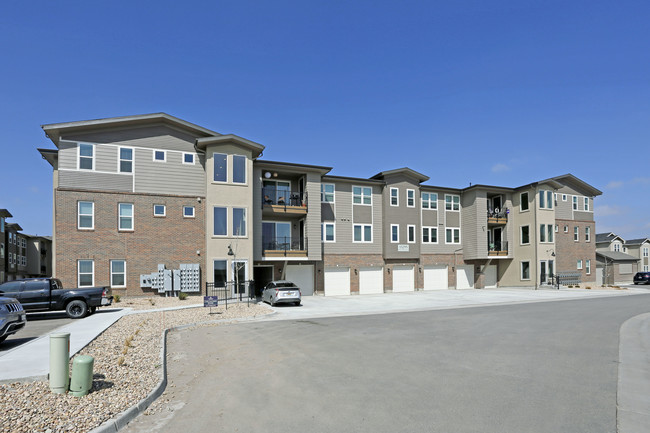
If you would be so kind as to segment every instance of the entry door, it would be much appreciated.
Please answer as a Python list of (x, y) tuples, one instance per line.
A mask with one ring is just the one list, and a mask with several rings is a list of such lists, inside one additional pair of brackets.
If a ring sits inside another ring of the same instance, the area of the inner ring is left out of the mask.
[(540, 264), (540, 284), (546, 284), (547, 278), (547, 265), (546, 261), (541, 261)]
[(248, 261), (244, 259), (239, 259), (232, 262), (231, 267), (232, 277), (233, 284), (232, 295), (236, 297), (243, 296), (241, 297), (248, 296)]

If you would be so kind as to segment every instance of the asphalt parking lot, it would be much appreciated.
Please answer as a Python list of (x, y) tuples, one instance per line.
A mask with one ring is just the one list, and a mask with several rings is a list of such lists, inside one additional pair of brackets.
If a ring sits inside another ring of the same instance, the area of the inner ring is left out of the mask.
[(27, 322), (24, 328), (7, 338), (0, 346), (0, 357), (5, 352), (20, 346), (39, 337), (50, 333), (58, 328), (70, 323), (73, 319), (68, 318), (65, 312), (53, 311), (55, 312), (41, 312), (27, 313)]

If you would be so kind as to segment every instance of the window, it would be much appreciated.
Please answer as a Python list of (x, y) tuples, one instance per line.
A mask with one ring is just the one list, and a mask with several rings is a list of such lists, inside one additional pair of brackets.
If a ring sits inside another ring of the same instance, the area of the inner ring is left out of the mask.
[(546, 241), (546, 225), (544, 224), (540, 224), (540, 230), (539, 232), (540, 242), (545, 243)]
[(372, 242), (372, 225), (368, 225), (355, 224), (353, 227), (353, 242)]
[(4, 259), (5, 255), (5, 247), (4, 243), (0, 243), (0, 259)]
[(573, 228), (573, 240), (577, 242), (580, 240), (580, 227), (576, 226), (574, 227)]
[(573, 196), (572, 199), (572, 209), (574, 210), (578, 210), (578, 198), (577, 196)]
[(544, 190), (540, 190), (539, 193), (539, 205), (540, 209), (553, 209), (553, 195), (552, 191)]
[(214, 174), (213, 179), (216, 182), (227, 182), (227, 155), (219, 153), (213, 153)]
[(620, 252), (620, 246), (622, 246), (618, 243), (614, 243), (613, 248), (614, 246), (614, 251), (616, 252)]
[(398, 196), (399, 192), (398, 188), (390, 188), (390, 205), (393, 206), (398, 206)]
[(247, 232), (246, 229), (246, 208), (233, 208), (233, 236), (238, 237), (245, 237)]
[(357, 204), (370, 205), (372, 204), (372, 196), (371, 198), (372, 190), (370, 187), (365, 187), (353, 186), (353, 204)]
[(644, 247), (642, 251), (643, 253), (643, 257), (648, 257), (649, 255), (649, 249), (648, 247)]
[(562, 201), (566, 202), (568, 197), (567, 198), (567, 194), (562, 194)]
[(409, 189), (407, 191), (407, 207), (415, 207), (415, 190)]
[(223, 207), (213, 207), (214, 220), (213, 235), (216, 236), (227, 236), (227, 208)]
[(399, 241), (399, 225), (393, 224), (391, 224), (391, 242), (394, 243), (398, 243)]
[(81, 200), (78, 204), (78, 229), (94, 229), (94, 202), (82, 202)]
[(126, 265), (125, 260), (110, 260), (111, 287), (126, 287)]
[(554, 228), (555, 233), (558, 233), (559, 231), (559, 225), (556, 224)]
[(520, 194), (520, 210), (523, 211), (528, 211), (529, 209), (529, 197), (528, 192), (524, 192)]
[(547, 227), (547, 242), (552, 243), (554, 242), (554, 232), (553, 225), (551, 224), (549, 224), (545, 227)]
[(166, 162), (166, 151), (164, 150), (154, 150), (153, 153), (153, 161), (164, 162)]
[(425, 209), (437, 209), (437, 200), (438, 198), (437, 193), (422, 193), (422, 208)]
[(415, 232), (416, 226), (414, 225), (408, 225), (407, 228), (407, 242), (410, 243), (415, 243)]
[(530, 280), (530, 263), (527, 261), (523, 262), (521, 262), (521, 280)]
[(329, 203), (333, 203), (335, 201), (335, 197), (334, 192), (335, 192), (335, 188), (334, 184), (321, 184), (321, 202)]
[(586, 226), (585, 229), (585, 240), (586, 242), (590, 242), (590, 226)]
[(521, 226), (520, 231), (520, 240), (522, 245), (525, 245), (530, 243), (530, 231), (529, 226)]
[(590, 274), (591, 272), (591, 266), (590, 259), (587, 259), (585, 262), (585, 268), (586, 274)]
[(192, 206), (183, 206), (183, 217), (186, 218), (194, 218), (195, 216), (195, 208)]
[(133, 230), (133, 204), (125, 203), (118, 203), (119, 214), (118, 221), (118, 226), (119, 230)]
[(578, 260), (577, 261), (577, 269), (580, 270), (583, 268), (582, 260), (580, 259)]
[(436, 243), (438, 242), (437, 237), (437, 227), (423, 227), (422, 232), (422, 243)]
[(226, 283), (228, 279), (227, 274), (227, 260), (213, 260), (213, 275), (214, 287), (226, 287)]
[(333, 223), (323, 223), (322, 226), (322, 241), (325, 242), (335, 242), (335, 224)]
[(128, 148), (120, 147), (118, 151), (119, 153), (119, 172), (124, 173), (132, 173), (133, 169), (133, 148)]
[(588, 197), (584, 197), (584, 211), (589, 211), (590, 208), (589, 203), (589, 199)]
[(164, 217), (166, 214), (166, 206), (164, 205), (154, 205), (153, 208), (153, 213), (155, 217)]
[(446, 243), (449, 244), (459, 244), (460, 242), (460, 228), (446, 228)]
[(445, 195), (445, 206), (446, 210), (459, 211), (460, 196), (456, 195)]
[(78, 286), (83, 287), (94, 286), (94, 260), (78, 260)]
[(186, 153), (184, 152), (182, 156), (182, 163), (185, 164), (194, 165), (195, 162), (194, 155), (193, 153)]
[(239, 155), (233, 155), (233, 183), (246, 184), (246, 157)]
[(568, 225), (565, 225), (564, 228), (564, 233), (568, 233)]
[(78, 168), (81, 170), (94, 170), (94, 145), (90, 144), (86, 144), (80, 143), (78, 146)]

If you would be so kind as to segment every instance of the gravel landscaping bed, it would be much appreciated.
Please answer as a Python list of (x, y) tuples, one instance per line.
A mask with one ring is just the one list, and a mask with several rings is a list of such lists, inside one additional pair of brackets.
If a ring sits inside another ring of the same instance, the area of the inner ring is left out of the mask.
[[(94, 368), (93, 387), (87, 396), (78, 398), (71, 395), (50, 393), (48, 381), (20, 382), (0, 385), (0, 432), (22, 433), (33, 432), (87, 432), (136, 404), (150, 393), (161, 379), (162, 367), (160, 356), (163, 329), (184, 325), (212, 326), (268, 314), (273, 310), (262, 304), (245, 304), (229, 304), (227, 310), (222, 306), (210, 308), (198, 307), (167, 311), (146, 312), (124, 316), (78, 353), (94, 356)], [(136, 310), (183, 306), (196, 304), (200, 298), (191, 298), (181, 301), (176, 298), (132, 298), (123, 300), (114, 306), (132, 308)]]

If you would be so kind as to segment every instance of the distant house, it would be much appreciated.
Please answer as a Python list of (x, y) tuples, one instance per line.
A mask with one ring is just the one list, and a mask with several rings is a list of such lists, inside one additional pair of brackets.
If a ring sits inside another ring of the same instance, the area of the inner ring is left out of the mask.
[(627, 253), (632, 256), (638, 259), (638, 271), (650, 271), (650, 238), (642, 238), (636, 239), (626, 240), (625, 245), (627, 249)]
[(635, 273), (639, 271), (639, 257), (629, 254), (629, 248), (628, 243), (621, 237), (611, 232), (609, 233), (600, 233), (596, 235), (596, 252), (597, 266), (596, 270), (597, 280), (597, 284), (631, 284)]

